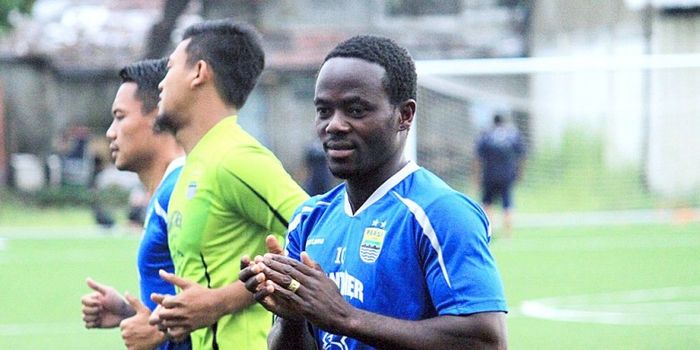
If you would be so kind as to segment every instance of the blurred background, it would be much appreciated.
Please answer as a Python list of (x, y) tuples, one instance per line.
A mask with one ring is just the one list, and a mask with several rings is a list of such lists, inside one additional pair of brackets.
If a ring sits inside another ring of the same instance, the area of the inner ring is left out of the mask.
[(492, 247), (502, 273), (511, 310), (509, 314), (510, 346), (515, 349), (617, 349), (700, 348), (700, 111), (700, 0), (277, 0), (0, 0), (0, 283), (0, 349), (121, 348), (118, 331), (88, 331), (81, 328), (79, 296), (87, 292), (83, 279), (89, 275), (124, 289), (136, 290), (135, 251), (139, 237), (138, 220), (130, 224), (127, 213), (147, 200), (134, 174), (117, 171), (111, 166), (105, 132), (111, 121), (110, 107), (119, 83), (117, 72), (122, 66), (140, 59), (168, 56), (187, 25), (209, 18), (232, 17), (253, 24), (263, 35), (267, 58), (265, 72), (239, 116), (241, 125), (271, 149), (300, 183), (311, 181), (313, 158), (314, 78), (325, 54), (344, 38), (365, 33), (386, 35), (408, 48), (418, 65), (418, 111), (408, 155), (459, 190), (479, 200), (476, 142), (497, 113), (523, 135), (527, 153), (515, 193), (514, 230), (510, 239), (501, 235), (502, 219), (497, 209), (491, 217), (495, 227)]

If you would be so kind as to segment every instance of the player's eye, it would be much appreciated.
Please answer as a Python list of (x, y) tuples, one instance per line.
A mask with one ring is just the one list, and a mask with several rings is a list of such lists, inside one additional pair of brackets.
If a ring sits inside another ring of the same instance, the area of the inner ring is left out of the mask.
[(317, 108), (316, 106), (316, 114), (318, 118), (329, 118), (332, 113), (332, 109), (330, 108), (318, 106)]

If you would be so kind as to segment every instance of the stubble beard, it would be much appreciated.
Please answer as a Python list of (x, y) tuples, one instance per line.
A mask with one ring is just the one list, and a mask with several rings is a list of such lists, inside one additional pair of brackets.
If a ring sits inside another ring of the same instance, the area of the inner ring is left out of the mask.
[(159, 113), (156, 117), (154, 123), (153, 128), (156, 133), (161, 133), (166, 132), (175, 135), (179, 128), (172, 114), (164, 112), (165, 113)]

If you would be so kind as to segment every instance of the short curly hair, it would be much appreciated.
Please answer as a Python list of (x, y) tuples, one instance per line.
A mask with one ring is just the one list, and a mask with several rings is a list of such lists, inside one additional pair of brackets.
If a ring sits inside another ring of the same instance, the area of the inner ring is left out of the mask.
[(389, 97), (390, 101), (393, 105), (397, 105), (409, 99), (416, 99), (417, 76), (414, 62), (408, 51), (391, 39), (384, 37), (369, 35), (357, 35), (337, 45), (324, 59), (324, 63), (330, 59), (337, 57), (356, 58), (378, 64), (384, 68), (386, 72), (386, 76), (383, 80), (385, 90)]
[(149, 114), (157, 108), (160, 92), (158, 86), (163, 79), (167, 72), (167, 58), (151, 59), (139, 61), (126, 66), (120, 70), (119, 75), (121, 79), (122, 83), (133, 82), (137, 84), (136, 97), (142, 101), (142, 110), (143, 114)]

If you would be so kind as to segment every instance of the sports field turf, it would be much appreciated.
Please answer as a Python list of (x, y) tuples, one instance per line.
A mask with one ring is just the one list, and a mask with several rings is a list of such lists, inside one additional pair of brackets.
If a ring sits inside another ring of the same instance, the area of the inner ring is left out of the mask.
[[(502, 273), (511, 312), (508, 317), (510, 349), (700, 349), (700, 223), (687, 224), (611, 226), (573, 228), (519, 229), (512, 240), (496, 239), (491, 245)], [(119, 230), (107, 234), (79, 227), (62, 227), (58, 229), (0, 227), (0, 237), (6, 237), (0, 246), (0, 349), (120, 349), (124, 347), (116, 330), (84, 330), (80, 318), (80, 296), (89, 291), (83, 282), (86, 276), (115, 285), (119, 290), (137, 293), (134, 259), (139, 235)]]

